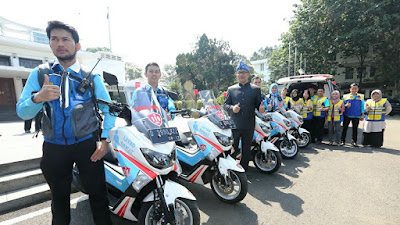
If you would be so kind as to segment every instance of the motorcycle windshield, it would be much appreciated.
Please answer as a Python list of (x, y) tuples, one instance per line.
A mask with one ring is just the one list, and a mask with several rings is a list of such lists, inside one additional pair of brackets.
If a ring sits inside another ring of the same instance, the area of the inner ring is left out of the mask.
[(212, 91), (208, 90), (204, 90), (199, 92), (200, 99), (202, 100), (204, 109), (207, 111), (207, 116), (212, 123), (213, 123), (222, 129), (232, 129), (236, 128), (233, 122), (225, 111), (219, 104)]
[(287, 130), (290, 124), (289, 120), (284, 117), (283, 115), (278, 112), (274, 112), (272, 113), (271, 114), (271, 118), (273, 122), (278, 124), (283, 127), (283, 128)]
[(153, 143), (157, 143), (171, 141), (176, 141), (177, 137), (176, 137), (175, 133), (179, 135), (176, 128), (169, 128), (166, 113), (160, 105), (154, 92), (152, 87), (148, 84), (137, 81), (132, 81), (125, 86), (124, 90), (127, 102), (130, 108), (132, 116), (131, 121), (133, 126), (135, 126), (139, 132), (143, 133), (151, 139)]

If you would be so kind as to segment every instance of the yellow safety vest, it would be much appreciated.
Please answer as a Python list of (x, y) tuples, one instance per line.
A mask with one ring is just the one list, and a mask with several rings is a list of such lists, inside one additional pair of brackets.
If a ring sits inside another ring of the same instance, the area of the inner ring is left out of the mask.
[(382, 99), (377, 102), (376, 102), (371, 99), (367, 100), (366, 104), (372, 108), (368, 111), (366, 119), (368, 121), (383, 121), (385, 120), (386, 112), (386, 103), (387, 99), (386, 98), (382, 98)]
[(291, 98), (290, 97), (291, 107), (295, 107), (300, 110), (302, 109), (304, 102), (302, 98), (300, 98), (296, 101), (295, 101)]
[(330, 102), (328, 117), (328, 121), (331, 121), (332, 116), (332, 110), (334, 114), (334, 122), (342, 122), (343, 120), (343, 114), (342, 112), (341, 114), (339, 109), (344, 103), (341, 99), (338, 103), (333, 106), (332, 102)]
[(312, 119), (313, 113), (313, 109), (309, 109), (308, 106), (310, 104), (311, 100), (309, 100), (311, 99), (307, 100), (307, 102), (303, 103), (302, 112), (303, 118), (307, 120), (310, 119)]
[(322, 106), (326, 99), (328, 98), (324, 97), (321, 98), (319, 100), (318, 97), (315, 97), (313, 100), (314, 107), (313, 114), (316, 117), (325, 117), (326, 113), (325, 111), (321, 111)]

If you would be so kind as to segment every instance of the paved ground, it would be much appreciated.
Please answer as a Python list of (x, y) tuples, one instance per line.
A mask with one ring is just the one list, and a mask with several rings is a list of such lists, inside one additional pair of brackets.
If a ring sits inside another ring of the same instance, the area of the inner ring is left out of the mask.
[[(343, 147), (334, 147), (326, 145), (312, 145), (302, 150), (294, 160), (286, 160), (280, 170), (274, 175), (259, 174), (253, 166), (247, 173), (249, 181), (249, 193), (242, 202), (234, 205), (225, 204), (217, 200), (208, 186), (204, 186), (189, 184), (188, 187), (197, 198), (201, 214), (201, 220), (202, 224), (337, 224), (400, 224), (400, 139), (398, 133), (400, 126), (400, 117), (389, 117), (384, 146), (382, 149)], [(40, 153), (40, 139), (33, 139), (26, 135), (21, 135), (23, 128), (23, 123), (8, 124), (0, 123), (0, 141), (5, 147), (5, 151), (22, 158), (27, 148), (31, 151)], [(48, 209), (50, 202), (46, 202), (35, 206), (0, 216), (0, 221), (4, 222), (13, 219), (17, 219), (24, 215), (29, 218), (30, 213), (41, 214), (22, 221), (16, 224), (51, 224), (51, 215)], [(91, 218), (89, 205), (87, 200), (72, 204), (72, 224), (94, 224)], [(131, 224), (130, 222), (113, 216), (114, 224)], [(78, 193), (73, 195), (73, 199), (83, 195)], [(15, 129), (16, 134), (10, 129)]]

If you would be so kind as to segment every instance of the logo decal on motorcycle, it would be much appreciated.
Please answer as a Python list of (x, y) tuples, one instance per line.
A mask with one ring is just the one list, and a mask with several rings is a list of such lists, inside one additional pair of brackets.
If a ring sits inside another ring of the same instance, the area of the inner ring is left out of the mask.
[(278, 130), (279, 128), (279, 126), (275, 126), (275, 129)]
[(206, 150), (206, 145), (202, 144), (201, 143), (200, 148), (203, 152), (204, 151)]
[(121, 169), (123, 169), (123, 172), (126, 177), (128, 177), (130, 173), (130, 168), (125, 166)]
[(149, 115), (148, 116), (149, 120), (153, 123), (158, 126), (160, 126), (162, 122), (161, 116), (157, 113), (153, 113)]
[(222, 111), (218, 111), (217, 110), (216, 115), (223, 120), (225, 119), (225, 117)]

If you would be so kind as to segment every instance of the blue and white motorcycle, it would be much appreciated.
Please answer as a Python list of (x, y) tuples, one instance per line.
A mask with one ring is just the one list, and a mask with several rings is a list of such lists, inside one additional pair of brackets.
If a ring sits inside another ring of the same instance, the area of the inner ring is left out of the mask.
[[(128, 104), (112, 103), (99, 100), (99, 103), (108, 105), (111, 113), (127, 121), (127, 126), (113, 128), (109, 133), (112, 148), (104, 158), (104, 162), (110, 210), (116, 215), (132, 221), (138, 221), (138, 224), (186, 224), (195, 225), (200, 224), (200, 216), (195, 197), (188, 189), (176, 182), (178, 175), (182, 171), (176, 156), (176, 146), (175, 141), (179, 140), (179, 134), (176, 128), (168, 126), (166, 114), (159, 104), (153, 92), (148, 90), (148, 86), (135, 82), (125, 87), (125, 94)], [(74, 168), (73, 177), (74, 185), (80, 190), (85, 192), (80, 182), (78, 169)]]
[(204, 108), (200, 111), (194, 110), (190, 110), (192, 116), (197, 113), (197, 119), (192, 118), (187, 122), (195, 144), (190, 143), (184, 135), (181, 135), (181, 141), (177, 141), (177, 154), (182, 170), (181, 178), (190, 182), (201, 184), (211, 183), (212, 190), (221, 201), (229, 203), (236, 203), (242, 200), (246, 196), (248, 189), (247, 179), (245, 171), (239, 163), (229, 155), (232, 148), (233, 140), (231, 128), (234, 128), (234, 123), (221, 107), (218, 103), (212, 92), (208, 90), (199, 91), (199, 95), (203, 102)]

